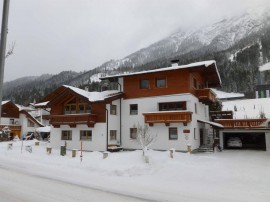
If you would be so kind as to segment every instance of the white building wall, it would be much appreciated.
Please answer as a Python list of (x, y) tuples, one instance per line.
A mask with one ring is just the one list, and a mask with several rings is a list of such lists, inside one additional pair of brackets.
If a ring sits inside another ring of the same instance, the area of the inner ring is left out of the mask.
[[(187, 124), (187, 126), (184, 126), (183, 123), (178, 123), (170, 124), (170, 126), (166, 126), (165, 124), (154, 124), (151, 128), (150, 126), (151, 133), (157, 134), (157, 138), (150, 148), (154, 149), (167, 150), (171, 148), (178, 150), (187, 151), (187, 145), (190, 144), (194, 150), (200, 146), (199, 129), (199, 124), (196, 119), (209, 120), (208, 113), (208, 109), (203, 104), (199, 103), (197, 98), (191, 94), (179, 94), (177, 95), (159, 96), (153, 97), (141, 98), (124, 100), (122, 106), (122, 144), (124, 148), (131, 149), (140, 149), (139, 145), (137, 144), (135, 140), (130, 139), (130, 128), (132, 128), (137, 124), (144, 125), (144, 118), (143, 113), (150, 112), (154, 112), (159, 111), (158, 107), (158, 103), (165, 102), (187, 101), (187, 111), (193, 111), (192, 122)], [(177, 127), (178, 131), (178, 140), (169, 140), (169, 127)], [(138, 115), (130, 115), (130, 104), (138, 104)], [(190, 130), (190, 133), (184, 133), (183, 130), (185, 129)], [(195, 102), (197, 106), (197, 113), (195, 113)], [(194, 127), (196, 135), (194, 139)], [(205, 108), (207, 113), (205, 115)]]
[[(63, 125), (59, 128), (55, 128), (53, 127), (51, 128), (51, 132), (50, 143), (52, 148), (60, 149), (60, 145), (61, 146), (65, 145), (65, 141), (67, 144), (67, 149), (80, 149), (80, 130), (92, 130), (92, 141), (86, 140), (88, 141), (82, 141), (83, 146), (83, 150), (92, 151), (105, 151), (106, 149), (106, 123), (96, 123), (94, 127), (92, 128), (91, 128), (86, 125), (79, 125), (78, 124), (76, 128), (71, 128), (67, 125)], [(72, 140), (61, 140), (62, 129), (63, 130), (71, 130), (72, 132)]]
[(1, 117), (1, 124), (4, 125), (14, 125), (10, 123), (12, 122), (9, 120), (14, 119), (14, 124), (19, 125), (20, 125), (20, 120), (16, 118), (11, 118)]
[(269, 151), (270, 151), (270, 132), (266, 132), (265, 134), (266, 144), (266, 150)]

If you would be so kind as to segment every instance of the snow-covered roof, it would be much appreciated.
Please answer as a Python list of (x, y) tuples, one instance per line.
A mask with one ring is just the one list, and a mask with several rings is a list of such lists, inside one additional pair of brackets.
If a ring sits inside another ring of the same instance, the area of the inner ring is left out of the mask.
[(208, 67), (211, 65), (214, 65), (219, 79), (220, 84), (221, 82), (221, 81), (219, 73), (217, 69), (216, 62), (215, 60), (208, 60), (210, 61), (205, 61), (193, 63), (185, 65), (178, 66), (168, 67), (157, 69), (145, 71), (136, 72), (134, 73), (122, 74), (109, 76), (100, 78), (102, 80), (110, 78), (121, 77), (135, 75), (145, 74), (150, 73), (158, 72), (169, 71), (173, 70), (184, 69), (188, 68), (197, 67), (201, 66)]
[(74, 87), (66, 85), (63, 86), (67, 88), (68, 88), (78, 94), (86, 98), (91, 102), (102, 101), (106, 99), (107, 98), (112, 97), (121, 92), (117, 90), (111, 90), (99, 92), (91, 92), (87, 91)]
[(222, 99), (237, 98), (245, 97), (244, 96), (244, 94), (240, 93), (230, 93), (222, 91), (216, 89), (212, 89), (217, 96), (217, 98)]
[(268, 70), (270, 70), (270, 62), (268, 63), (267, 63), (259, 67), (259, 71), (262, 72)]
[(241, 100), (227, 101), (223, 101), (222, 103), (223, 107), (222, 110), (225, 111), (233, 111), (233, 118), (236, 119), (256, 118), (260, 118), (260, 114), (263, 113), (264, 113), (266, 118), (270, 118), (270, 98), (262, 98), (258, 99), (247, 99)]
[(9, 100), (5, 101), (2, 101), (2, 105), (6, 104), (7, 103), (11, 101)]
[(203, 120), (199, 120), (199, 119), (196, 121), (206, 123), (212, 126), (220, 128), (224, 128), (225, 127), (221, 124), (214, 122)]
[(45, 107), (48, 103), (50, 101), (46, 101), (46, 102), (37, 103), (35, 104), (31, 104), (35, 107)]
[(47, 133), (51, 131), (51, 127), (50, 126), (46, 126), (44, 127), (40, 127), (36, 128), (36, 132), (40, 132), (38, 133), (43, 132), (47, 132)]

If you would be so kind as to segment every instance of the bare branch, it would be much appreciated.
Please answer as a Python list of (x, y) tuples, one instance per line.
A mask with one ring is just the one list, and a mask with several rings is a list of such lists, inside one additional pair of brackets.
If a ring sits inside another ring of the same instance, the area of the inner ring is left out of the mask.
[(9, 44), (9, 48), (7, 53), (5, 57), (6, 58), (7, 58), (11, 55), (14, 54), (15, 41), (14, 43), (13, 41), (11, 47)]

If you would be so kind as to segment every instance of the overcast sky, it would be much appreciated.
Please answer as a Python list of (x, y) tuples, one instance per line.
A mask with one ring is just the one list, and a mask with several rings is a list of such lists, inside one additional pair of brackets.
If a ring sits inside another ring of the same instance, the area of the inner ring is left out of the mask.
[[(270, 0), (10, 0), (8, 46), (14, 42), (16, 42), (14, 53), (6, 61), (4, 80), (9, 81), (20, 77), (29, 76), (35, 76), (47, 73), (55, 74), (65, 70), (73, 70), (78, 72), (94, 68), (111, 59), (120, 59), (163, 38), (180, 29), (184, 29), (206, 25), (220, 20), (226, 17), (240, 13), (251, 7), (259, 5), (270, 5)], [(3, 0), (0, 0), (0, 12), (2, 17)]]

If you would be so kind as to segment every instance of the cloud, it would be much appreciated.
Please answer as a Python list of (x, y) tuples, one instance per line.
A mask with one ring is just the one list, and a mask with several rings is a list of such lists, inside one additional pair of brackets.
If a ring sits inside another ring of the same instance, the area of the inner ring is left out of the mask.
[[(110, 59), (115, 59), (122, 58), (161, 39), (178, 30), (192, 28), (216, 22), (227, 16), (238, 14), (249, 8), (255, 7), (260, 4), (265, 5), (269, 5), (269, 1), (263, 0), (175, 0), (56, 0), (26, 0), (22, 1), (10, 1), (9, 27), (8, 44), (16, 40), (15, 54), (9, 57), (6, 62), (5, 75), (5, 81), (29, 75), (40, 75), (46, 73), (58, 73), (64, 70), (70, 70), (79, 71), (88, 70), (98, 66)], [(0, 0), (1, 6), (4, 0)]]

